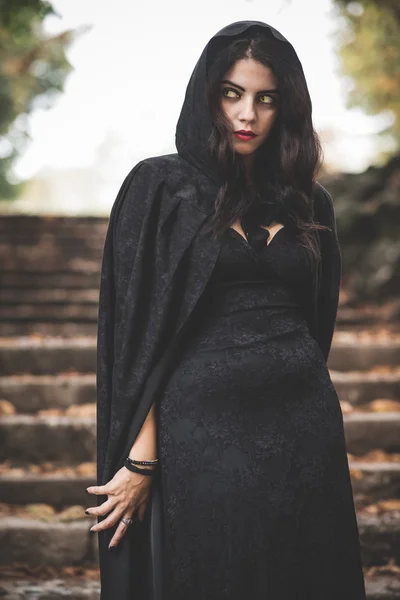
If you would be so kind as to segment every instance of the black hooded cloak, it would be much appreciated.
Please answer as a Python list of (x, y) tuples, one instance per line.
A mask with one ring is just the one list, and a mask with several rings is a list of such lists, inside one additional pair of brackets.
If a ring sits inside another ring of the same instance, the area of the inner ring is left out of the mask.
[[(176, 146), (179, 153), (148, 158), (137, 163), (125, 178), (111, 210), (102, 263), (98, 320), (97, 357), (97, 486), (107, 483), (122, 466), (166, 377), (190, 316), (205, 288), (218, 256), (221, 243), (198, 233), (212, 214), (217, 193), (222, 182), (205, 148), (211, 125), (211, 119), (204, 96), (208, 52), (224, 38), (241, 34), (252, 26), (267, 30), (283, 43), (289, 43), (278, 31), (260, 21), (240, 21), (223, 28), (206, 45), (190, 78), (176, 131)], [(108, 546), (117, 526), (98, 533), (102, 600), (162, 600), (161, 521), (161, 496), (159, 488), (159, 476), (155, 474), (152, 484), (152, 494), (143, 523), (134, 519), (115, 553), (108, 552)], [(310, 331), (317, 341), (326, 361), (329, 355), (336, 319), (341, 273), (341, 259), (332, 198), (321, 185), (315, 184), (313, 199), (315, 219), (332, 230), (315, 233), (321, 256), (315, 269), (313, 285), (306, 292), (305, 312)], [(99, 506), (108, 496), (97, 496)]]

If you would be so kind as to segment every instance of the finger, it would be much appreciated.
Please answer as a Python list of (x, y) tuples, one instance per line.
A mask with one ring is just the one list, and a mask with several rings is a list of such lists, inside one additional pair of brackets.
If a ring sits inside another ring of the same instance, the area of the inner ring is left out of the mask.
[[(129, 526), (124, 523), (121, 520), (110, 542), (109, 547), (113, 547), (118, 545), (125, 535), (127, 531)], [(129, 518), (133, 518), (132, 514)], [(122, 516), (127, 516), (126, 514)]]
[(97, 532), (102, 531), (111, 527), (115, 525), (120, 517), (121, 513), (120, 509), (119, 512), (116, 507), (106, 518), (92, 526), (90, 529), (91, 532)]
[(115, 498), (108, 498), (108, 500), (104, 502), (100, 505), (98, 506), (88, 507), (85, 511), (86, 514), (94, 516), (102, 516), (106, 514), (112, 510), (115, 506), (116, 501)]
[(102, 531), (115, 525), (120, 518), (126, 513), (122, 508), (115, 507), (115, 509), (104, 519), (99, 523), (97, 523), (90, 528), (90, 532), (97, 532)]
[(87, 492), (91, 494), (100, 495), (112, 493), (111, 489), (110, 491), (109, 483), (106, 484), (101, 486), (89, 486), (86, 490)]

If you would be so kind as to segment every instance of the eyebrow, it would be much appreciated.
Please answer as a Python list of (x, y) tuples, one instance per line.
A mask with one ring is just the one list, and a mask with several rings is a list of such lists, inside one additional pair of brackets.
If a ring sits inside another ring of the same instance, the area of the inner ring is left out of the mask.
[[(239, 89), (244, 92), (246, 91), (244, 88), (233, 82), (229, 80), (224, 80), (220, 83), (226, 83), (231, 85)], [(271, 93), (279, 93), (279, 90), (275, 88), (275, 89), (260, 90), (260, 91), (256, 93), (260, 93), (258, 94), (264, 93), (262, 94)]]

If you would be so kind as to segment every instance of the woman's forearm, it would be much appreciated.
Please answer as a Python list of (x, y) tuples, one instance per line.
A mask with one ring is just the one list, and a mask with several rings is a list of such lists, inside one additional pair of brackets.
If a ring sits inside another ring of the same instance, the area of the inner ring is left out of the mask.
[(157, 458), (156, 430), (155, 407), (155, 403), (153, 403), (138, 435), (129, 453), (129, 457), (138, 460), (152, 460)]

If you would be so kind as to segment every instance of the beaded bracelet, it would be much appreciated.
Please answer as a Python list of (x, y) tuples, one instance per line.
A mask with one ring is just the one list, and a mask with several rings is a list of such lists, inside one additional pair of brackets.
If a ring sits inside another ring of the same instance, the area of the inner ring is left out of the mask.
[(158, 462), (159, 459), (149, 460), (135, 460), (128, 456), (128, 460), (133, 464), (140, 465), (147, 465), (156, 466)]
[(131, 471), (134, 472), (144, 475), (148, 476), (152, 476), (154, 472), (154, 469), (142, 469), (131, 463), (127, 457), (124, 462), (124, 466)]

